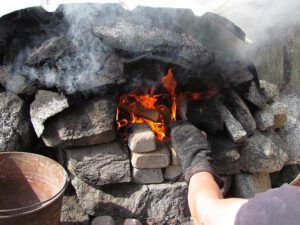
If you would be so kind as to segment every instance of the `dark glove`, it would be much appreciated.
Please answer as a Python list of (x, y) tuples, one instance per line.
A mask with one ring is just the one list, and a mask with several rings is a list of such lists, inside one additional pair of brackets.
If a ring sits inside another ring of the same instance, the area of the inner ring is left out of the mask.
[(184, 178), (186, 182), (189, 182), (191, 176), (199, 172), (209, 172), (215, 175), (214, 169), (212, 167), (210, 161), (211, 160), (209, 156), (211, 150), (205, 134), (203, 133), (190, 123), (186, 121), (176, 121), (171, 126), (171, 140), (173, 149), (175, 150), (180, 163), (184, 171)]

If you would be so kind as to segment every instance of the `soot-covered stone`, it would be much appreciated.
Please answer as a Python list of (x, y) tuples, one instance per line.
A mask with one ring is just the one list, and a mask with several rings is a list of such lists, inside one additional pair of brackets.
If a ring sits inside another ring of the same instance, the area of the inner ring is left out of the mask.
[(213, 53), (194, 38), (185, 34), (179, 34), (166, 29), (162, 29), (155, 27), (147, 27), (140, 25), (132, 24), (124, 21), (111, 26), (99, 26), (92, 29), (94, 35), (98, 37), (107, 44), (111, 46), (119, 55), (132, 58), (143, 55), (150, 55), (161, 56), (163, 62), (165, 57), (166, 60), (171, 59), (175, 62), (178, 61), (179, 65), (182, 62), (191, 65), (191, 68), (200, 68), (211, 63), (214, 59)]

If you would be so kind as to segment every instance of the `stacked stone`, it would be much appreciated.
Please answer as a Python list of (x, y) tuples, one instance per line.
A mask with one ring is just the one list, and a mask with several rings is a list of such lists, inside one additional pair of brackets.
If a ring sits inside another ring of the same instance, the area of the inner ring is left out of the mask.
[(245, 98), (258, 108), (253, 114), (257, 128), (249, 138), (241, 145), (239, 147), (241, 158), (241, 173), (235, 175), (234, 189), (236, 197), (241, 197), (248, 198), (252, 197), (257, 193), (265, 191), (271, 188), (271, 184), (270, 173), (279, 171), (286, 165), (291, 163), (291, 157), (288, 153), (289, 151), (284, 140), (279, 135), (281, 131), (285, 126), (288, 119), (288, 106), (279, 99), (279, 91), (277, 86), (266, 81), (261, 80), (259, 83), (261, 87), (259, 87), (253, 82), (252, 82), (248, 92), (245, 94)]
[(170, 162), (170, 153), (167, 147), (161, 142), (157, 140), (153, 132), (150, 127), (146, 124), (134, 124), (127, 128), (127, 135), (128, 145), (131, 151), (131, 162), (133, 169), (132, 174), (134, 183), (141, 184), (147, 184), (162, 183), (164, 180), (163, 173), (162, 169), (168, 166)]

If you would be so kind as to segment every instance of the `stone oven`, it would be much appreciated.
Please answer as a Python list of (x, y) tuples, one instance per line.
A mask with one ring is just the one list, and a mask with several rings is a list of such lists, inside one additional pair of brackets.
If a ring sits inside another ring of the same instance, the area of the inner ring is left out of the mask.
[(227, 19), (217, 14), (208, 12), (201, 16), (195, 16), (191, 10), (142, 7), (129, 11), (116, 4), (79, 4), (62, 6), (54, 13), (48, 13), (39, 8), (31, 8), (15, 12), (0, 18), (0, 80), (1, 84), (0, 103), (0, 151), (29, 151), (53, 157), (67, 168), (71, 179), (69, 194), (64, 201), (62, 221), (86, 224), (94, 217), (107, 215), (117, 219), (136, 218), (146, 224), (181, 224), (189, 220), (187, 201), (187, 186), (180, 178), (181, 168), (177, 158), (172, 137), (172, 122), (186, 119), (206, 134), (212, 148), (213, 163), (224, 179), (227, 196), (250, 197), (257, 193), (290, 181), (299, 173), (300, 154), (299, 145), (299, 92), (291, 86), (280, 92), (279, 87), (261, 78), (255, 66), (247, 55), (250, 44), (243, 30)]

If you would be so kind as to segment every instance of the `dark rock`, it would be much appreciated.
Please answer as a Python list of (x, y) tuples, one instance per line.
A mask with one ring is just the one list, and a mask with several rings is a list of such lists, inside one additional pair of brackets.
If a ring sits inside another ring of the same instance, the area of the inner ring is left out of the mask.
[(72, 224), (77, 225), (89, 225), (89, 216), (85, 214), (84, 214), (83, 210), (80, 205), (76, 196), (69, 196), (65, 195), (63, 198), (62, 208), (60, 222), (61, 225), (68, 225)]
[(88, 185), (75, 177), (72, 181), (73, 186), (74, 186), (81, 205), (86, 212), (91, 215), (108, 215), (126, 218), (136, 218), (142, 220), (146, 219), (149, 220), (163, 221), (166, 217), (175, 218), (181, 221), (184, 221), (188, 215), (187, 197), (187, 184), (182, 182), (171, 184), (140, 185), (132, 184), (121, 184), (110, 186), (105, 186), (100, 189)]
[(223, 129), (224, 125), (219, 111), (217, 107), (218, 104), (215, 98), (211, 99), (202, 99), (198, 101), (189, 101), (187, 107), (187, 120), (189, 121), (196, 126), (201, 130), (203, 130), (206, 132), (214, 134), (218, 131)]
[(239, 122), (243, 127), (247, 133), (248, 136), (252, 135), (256, 129), (256, 123), (249, 109), (242, 99), (239, 97), (237, 93), (231, 90), (226, 96), (226, 106), (230, 111), (232, 114)]
[(55, 60), (64, 54), (67, 50), (71, 48), (71, 41), (65, 36), (60, 36), (56, 37), (52, 37), (49, 39), (45, 41), (34, 51), (28, 56), (25, 62), (25, 63), (29, 65), (33, 65), (38, 64), (46, 60), (50, 60), (54, 61)]
[(240, 153), (242, 161), (242, 171), (253, 173), (269, 173), (279, 171), (287, 161), (288, 157), (287, 153), (274, 143), (271, 138), (258, 131), (256, 131), (254, 135), (247, 139), (247, 140), (240, 148)]
[(244, 32), (240, 28), (224, 17), (214, 13), (208, 12), (203, 15), (194, 23), (187, 27), (194, 37), (202, 43), (206, 45), (215, 52), (216, 62), (224, 68), (229, 65), (233, 62), (240, 61), (242, 62), (244, 69), (249, 63), (247, 57), (247, 51), (249, 47), (246, 43), (246, 37)]
[(31, 143), (31, 136), (32, 132), (30, 128), (29, 117), (26, 111), (26, 107), (24, 101), (14, 94), (9, 92), (2, 92), (0, 95), (0, 124), (1, 122), (0, 131), (0, 151), (26, 151)]
[(228, 175), (240, 173), (241, 167), (242, 167), (241, 162), (241, 157), (238, 148), (238, 146), (227, 138), (223, 137), (217, 137), (219, 138), (213, 137), (215, 138), (209, 138), (209, 141), (211, 145), (211, 154), (213, 165), (218, 174), (221, 174)]
[(257, 193), (264, 192), (271, 188), (271, 182), (270, 177), (268, 173), (260, 173), (254, 174), (240, 173), (242, 174), (235, 175), (235, 182), (234, 189), (235, 197), (246, 198), (252, 198)]
[(40, 137), (42, 134), (44, 130), (44, 122), (49, 118), (69, 107), (68, 101), (66, 97), (62, 94), (55, 92), (41, 90), (36, 93), (35, 99), (30, 106), (30, 111), (31, 121), (38, 137)]
[(113, 100), (105, 98), (105, 99), (97, 97), (83, 102), (78, 102), (78, 104), (49, 119), (45, 124), (45, 129), (42, 137), (46, 145), (50, 147), (58, 147), (62, 148), (64, 147), (79, 146), (92, 145), (111, 142), (116, 138), (114, 127), (115, 127), (114, 120), (114, 116), (116, 113), (116, 104)]
[(142, 25), (136, 25), (124, 21), (112, 26), (104, 26), (94, 27), (92, 30), (93, 34), (98, 37), (113, 48), (123, 56), (128, 56), (131, 58), (147, 54), (161, 56), (162, 58), (172, 59), (174, 62), (178, 60), (179, 64), (182, 61), (190, 65), (190, 68), (200, 68), (211, 63), (214, 59), (213, 53), (192, 37), (185, 34), (178, 34), (165, 29), (160, 29), (156, 27), (146, 27)]
[(75, 176), (91, 185), (101, 186), (107, 184), (129, 182), (131, 181), (130, 162), (127, 150), (123, 148), (119, 142), (112, 142), (112, 143), (81, 148), (73, 149), (69, 149), (65, 150), (66, 154), (67, 162), (69, 171)]
[(284, 166), (282, 170), (277, 172), (271, 173), (270, 175), (273, 187), (279, 187), (284, 184), (292, 182), (300, 173), (300, 169), (298, 165), (286, 165), (288, 166)]

